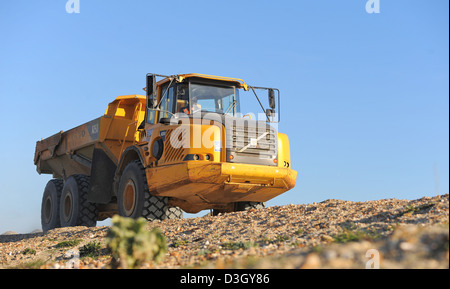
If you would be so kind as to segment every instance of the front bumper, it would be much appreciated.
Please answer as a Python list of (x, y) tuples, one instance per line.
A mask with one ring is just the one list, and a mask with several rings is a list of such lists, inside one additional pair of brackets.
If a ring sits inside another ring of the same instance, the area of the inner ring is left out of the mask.
[(296, 182), (297, 172), (289, 168), (274, 167), (248, 164), (224, 163), (205, 161), (188, 161), (180, 164), (146, 169), (148, 185), (151, 193), (158, 196), (171, 197), (171, 204), (179, 207), (189, 213), (196, 213), (205, 209), (218, 209), (223, 208), (232, 203), (249, 201), (254, 202), (265, 202), (293, 188)]

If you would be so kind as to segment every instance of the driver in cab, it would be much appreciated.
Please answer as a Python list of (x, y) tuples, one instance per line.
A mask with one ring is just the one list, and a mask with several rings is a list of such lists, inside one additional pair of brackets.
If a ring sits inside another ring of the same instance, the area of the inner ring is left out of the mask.
[[(199, 112), (200, 112), (202, 107), (201, 106), (198, 102), (198, 101), (197, 97), (193, 97), (192, 100), (192, 102), (190, 108), (192, 110), (189, 110), (189, 107), (186, 103), (186, 106), (182, 107), (180, 110), (180, 112), (187, 114), (190, 114), (188, 113), (192, 112), (192, 114)], [(187, 104), (187, 101), (186, 102)]]
[(191, 108), (192, 113), (195, 113), (200, 112), (202, 107), (201, 106), (198, 102), (198, 101), (197, 97), (193, 97), (192, 99), (192, 103)]

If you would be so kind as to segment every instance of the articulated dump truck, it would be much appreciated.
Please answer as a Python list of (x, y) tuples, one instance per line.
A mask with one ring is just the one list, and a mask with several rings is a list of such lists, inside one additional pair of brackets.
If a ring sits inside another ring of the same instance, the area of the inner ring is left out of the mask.
[[(264, 208), (265, 202), (295, 187), (297, 172), (291, 168), (289, 143), (287, 135), (278, 132), (276, 125), (280, 118), (280, 94), (279, 89), (249, 86), (241, 79), (198, 74), (188, 74), (167, 76), (148, 73), (146, 80), (145, 95), (135, 95), (119, 96), (109, 104), (104, 115), (77, 127), (57, 134), (37, 142), (34, 160), (38, 174), (53, 174), (53, 179), (46, 184), (42, 200), (41, 217), (43, 231), (59, 227), (76, 226), (96, 226), (96, 222), (117, 215), (134, 218), (143, 217), (149, 220), (161, 220), (182, 217), (183, 212), (196, 213), (209, 208), (213, 214), (247, 210), (253, 208)], [(239, 94), (241, 90), (253, 92), (263, 111), (257, 117), (253, 114), (241, 115)], [(270, 108), (265, 109), (255, 91), (267, 90)]]

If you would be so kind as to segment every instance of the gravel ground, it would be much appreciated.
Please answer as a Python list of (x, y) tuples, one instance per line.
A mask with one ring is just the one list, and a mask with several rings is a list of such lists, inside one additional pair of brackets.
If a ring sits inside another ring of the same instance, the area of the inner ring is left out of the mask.
[[(169, 248), (164, 260), (159, 263), (147, 263), (142, 268), (364, 268), (369, 267), (392, 268), (449, 268), (449, 194), (433, 197), (425, 197), (414, 201), (390, 199), (362, 202), (331, 200), (305, 205), (292, 205), (271, 207), (264, 209), (187, 219), (159, 221), (149, 223), (149, 228), (158, 227), (166, 237)], [(111, 256), (106, 248), (105, 237), (109, 227), (73, 227), (56, 229), (45, 233), (0, 236), (0, 268), (110, 268)], [(91, 242), (97, 242), (101, 244), (100, 256), (79, 258), (79, 249)]]

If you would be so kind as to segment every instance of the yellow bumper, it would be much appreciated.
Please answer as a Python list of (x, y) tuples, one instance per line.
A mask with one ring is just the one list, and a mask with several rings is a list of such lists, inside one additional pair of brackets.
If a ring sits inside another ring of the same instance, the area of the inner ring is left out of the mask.
[(159, 196), (165, 196), (173, 198), (174, 205), (181, 207), (185, 212), (195, 213), (205, 209), (222, 208), (228, 204), (241, 201), (265, 202), (293, 188), (296, 182), (297, 172), (289, 168), (274, 167), (246, 164), (224, 163), (202, 161), (190, 161), (179, 164), (154, 168), (148, 168), (146, 171), (149, 188), (152, 193)]

